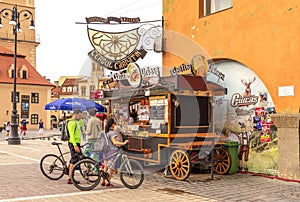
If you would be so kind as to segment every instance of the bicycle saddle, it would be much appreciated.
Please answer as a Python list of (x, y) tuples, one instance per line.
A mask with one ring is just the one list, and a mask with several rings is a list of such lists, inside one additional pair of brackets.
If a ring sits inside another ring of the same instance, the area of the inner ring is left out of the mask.
[(55, 145), (62, 145), (62, 143), (53, 142), (50, 144)]

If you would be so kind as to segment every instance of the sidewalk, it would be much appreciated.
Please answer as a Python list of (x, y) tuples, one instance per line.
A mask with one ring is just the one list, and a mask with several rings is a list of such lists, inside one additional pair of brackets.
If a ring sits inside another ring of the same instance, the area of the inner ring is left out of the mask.
[[(54, 139), (52, 138), (59, 139), (56, 137), (59, 137), (61, 133), (58, 129), (54, 129), (52, 130), (44, 130), (44, 132), (43, 136), (40, 136), (38, 130), (29, 130), (26, 132), (26, 136), (24, 136), (24, 139), (27, 140), (43, 138), (50, 139)], [(0, 141), (5, 141), (5, 136), (6, 132), (5, 131), (1, 131), (3, 132), (0, 132)], [(19, 130), (18, 132), (20, 132)]]
[[(44, 177), (41, 172), (39, 166), (39, 160), (46, 154), (51, 153), (58, 154), (56, 146), (51, 145), (51, 141), (37, 139), (35, 140), (22, 140), (20, 145), (8, 145), (6, 141), (0, 141), (0, 177), (1, 181), (0, 188), (0, 201), (47, 201), (51, 202), (58, 201), (100, 201), (113, 201), (117, 202), (122, 201), (199, 201), (295, 201), (299, 201), (300, 197), (300, 183), (287, 182), (278, 180), (242, 174), (226, 175), (215, 175), (214, 180), (210, 180), (210, 174), (193, 174), (185, 181), (178, 181), (169, 176), (164, 178), (161, 171), (156, 171), (154, 167), (145, 169), (146, 173), (145, 180), (141, 187), (135, 190), (131, 190), (124, 187), (120, 181), (118, 175), (115, 175), (112, 182), (115, 186), (112, 188), (98, 186), (93, 191), (85, 192), (79, 191), (72, 185), (66, 183), (67, 177), (65, 176), (61, 179), (56, 181), (52, 181)], [(62, 151), (68, 151), (67, 144), (63, 142)]]

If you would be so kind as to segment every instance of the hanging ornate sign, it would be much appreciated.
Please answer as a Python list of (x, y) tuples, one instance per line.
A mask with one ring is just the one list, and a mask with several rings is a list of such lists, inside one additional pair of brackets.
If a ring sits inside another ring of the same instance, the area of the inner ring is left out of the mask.
[(170, 74), (173, 76), (180, 74), (192, 73), (195, 76), (199, 76), (204, 77), (209, 73), (213, 74), (219, 78), (220, 79), (224, 81), (225, 77), (225, 74), (221, 72), (217, 69), (217, 67), (213, 62), (209, 63), (203, 55), (197, 55), (193, 57), (190, 64), (181, 64), (180, 66), (176, 67), (176, 66), (170, 69)]
[[(114, 71), (118, 71), (127, 68), (128, 65), (135, 62), (146, 55), (148, 50), (153, 50), (154, 46), (155, 38), (162, 35), (162, 31), (160, 27), (152, 25), (146, 24), (137, 28), (130, 30), (122, 32), (108, 32), (96, 30), (88, 27), (88, 33), (89, 39), (94, 49), (88, 53), (89, 57), (95, 62), (101, 66), (105, 67), (110, 70)], [(122, 18), (113, 17), (105, 18), (97, 17), (86, 18), (87, 23), (97, 22), (111, 24), (112, 21), (120, 23), (126, 22), (129, 23), (136, 23), (140, 22), (140, 18), (131, 18), (121, 17)]]
[(94, 22), (98, 22), (103, 23), (111, 24), (111, 22), (124, 23), (138, 23), (140, 22), (140, 18), (139, 17), (135, 18), (121, 17), (120, 18), (116, 17), (110, 17), (106, 18), (98, 17), (94, 16), (96, 17), (92, 17), (86, 18), (86, 22), (89, 24)]
[[(160, 68), (156, 66), (154, 67), (144, 67), (140, 68), (137, 64), (133, 63), (130, 63), (127, 67), (127, 69), (122, 70), (112, 73), (111, 74), (111, 78), (103, 82), (104, 85), (108, 85), (110, 83), (117, 81), (127, 81), (128, 83), (124, 82), (129, 86), (136, 87), (139, 87), (146, 77), (147, 78), (152, 78), (149, 80), (153, 81), (155, 79), (159, 80), (160, 76)], [(152, 83), (149, 81), (148, 81), (148, 82)]]

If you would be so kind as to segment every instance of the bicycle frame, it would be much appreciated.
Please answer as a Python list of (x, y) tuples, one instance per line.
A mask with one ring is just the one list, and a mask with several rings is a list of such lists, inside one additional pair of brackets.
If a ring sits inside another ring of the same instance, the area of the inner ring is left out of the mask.
[[(102, 162), (106, 159), (111, 159), (109, 158), (115, 157), (112, 164), (109, 166), (108, 170), (109, 170), (115, 167), (116, 163), (120, 160), (118, 159), (122, 159), (122, 162), (124, 162), (128, 160), (128, 158), (126, 154), (124, 154), (124, 151), (121, 147), (117, 152), (105, 157), (105, 158), (100, 159), (93, 167), (90, 168), (92, 169), (96, 168), (94, 167), (99, 165), (99, 167), (104, 163), (100, 163)], [(128, 168), (128, 164), (126, 167), (127, 171), (130, 171), (128, 172), (132, 173), (132, 168)], [(95, 152), (99, 152), (97, 151), (92, 151)], [(101, 175), (101, 172), (98, 174)], [(105, 173), (107, 172), (101, 171)]]
[(56, 145), (58, 148), (60, 155), (61, 156), (57, 156), (62, 159), (65, 164), (68, 162), (65, 160), (64, 155), (71, 153), (70, 152), (70, 151), (62, 153), (61, 149), (59, 145)]

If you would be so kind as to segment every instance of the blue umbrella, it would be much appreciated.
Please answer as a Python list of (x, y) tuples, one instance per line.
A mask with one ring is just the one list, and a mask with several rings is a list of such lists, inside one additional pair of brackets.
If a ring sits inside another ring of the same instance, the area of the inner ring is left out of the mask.
[(83, 110), (81, 111), (88, 110), (94, 108), (99, 112), (106, 112), (106, 108), (99, 104), (93, 101), (79, 98), (63, 98), (52, 102), (45, 105), (45, 110), (58, 110), (73, 111), (74, 109), (78, 109)]

